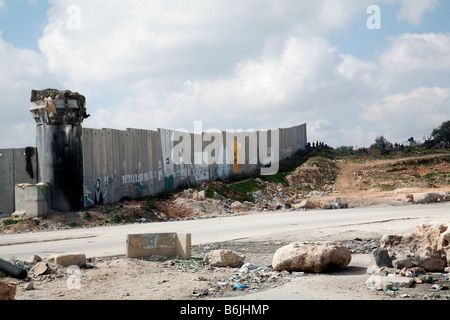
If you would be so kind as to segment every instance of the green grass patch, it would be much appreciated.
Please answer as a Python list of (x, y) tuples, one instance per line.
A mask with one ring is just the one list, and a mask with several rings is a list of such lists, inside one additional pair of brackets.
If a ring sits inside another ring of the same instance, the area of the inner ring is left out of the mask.
[(155, 198), (151, 196), (150, 196), (146, 198), (145, 201), (142, 206), (142, 210), (145, 212), (149, 213), (153, 213), (155, 209), (156, 211), (158, 208), (157, 202)]
[(262, 180), (271, 183), (281, 183), (284, 187), (288, 187), (289, 185), (289, 184), (286, 179), (286, 176), (290, 174), (292, 172), (290, 171), (286, 172), (278, 172), (278, 173), (274, 175), (264, 176), (261, 177)]
[(205, 192), (205, 194), (206, 198), (213, 199), (215, 196), (215, 191), (210, 189), (206, 189)]
[(396, 189), (396, 187), (392, 185), (386, 184), (381, 184), (380, 187), (380, 191), (392, 191)]
[(229, 188), (232, 190), (243, 193), (248, 194), (265, 188), (263, 186), (255, 180), (254, 179), (250, 179), (248, 180), (247, 180), (229, 185)]
[(26, 220), (21, 219), (23, 220), (19, 220), (11, 219), (12, 218), (8, 219), (4, 221), (3, 220), (3, 225), (4, 227), (15, 224), (25, 221)]
[(68, 226), (71, 228), (81, 228), (82, 226), (78, 223), (70, 223)]
[(253, 196), (252, 193), (265, 188), (265, 186), (259, 183), (254, 179), (250, 179), (244, 181), (238, 182), (231, 184), (228, 186), (229, 190), (244, 195), (242, 198), (235, 200), (254, 202)]

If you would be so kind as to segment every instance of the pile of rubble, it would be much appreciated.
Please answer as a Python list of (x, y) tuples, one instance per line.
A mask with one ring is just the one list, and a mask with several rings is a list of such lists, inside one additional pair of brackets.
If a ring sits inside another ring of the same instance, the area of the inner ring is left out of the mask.
[(293, 204), (304, 198), (302, 195), (291, 188), (283, 186), (281, 183), (271, 183), (265, 182), (264, 185), (265, 186), (264, 190), (260, 190), (252, 193), (253, 198), (255, 202), (255, 209), (258, 211), (268, 210), (293, 209)]
[(300, 190), (320, 190), (331, 193), (338, 190), (332, 185), (336, 179), (339, 172), (339, 166), (332, 160), (322, 157), (315, 157), (300, 166), (291, 174), (286, 177), (290, 185)]
[(224, 249), (216, 249), (208, 252), (203, 259), (206, 267), (210, 270), (218, 272), (223, 268), (234, 270), (233, 274), (227, 278), (210, 284), (209, 288), (202, 291), (193, 293), (193, 297), (212, 296), (219, 297), (247, 292), (257, 290), (276, 287), (290, 281), (294, 278), (304, 275), (304, 272), (292, 272), (285, 270), (276, 271), (270, 266), (263, 266), (250, 262), (245, 262), (246, 257), (242, 253)]
[(201, 293), (203, 294), (194, 293), (194, 296), (207, 295), (211, 295), (216, 297), (220, 297), (232, 294), (238, 294), (244, 291), (247, 292), (276, 287), (290, 281), (295, 278), (303, 276), (305, 272), (290, 272), (285, 270), (281, 271), (276, 271), (269, 267), (263, 267), (253, 263), (245, 262), (240, 268), (236, 268), (235, 274), (226, 279), (217, 282), (213, 284), (206, 290)]
[(444, 290), (450, 289), (450, 243), (450, 223), (437, 225), (422, 224), (418, 226), (415, 234), (397, 235), (385, 235), (380, 239), (380, 247), (372, 251), (375, 263), (367, 269), (367, 273), (372, 275), (366, 280), (367, 289), (375, 291), (384, 291), (390, 295), (394, 295), (403, 298), (418, 297), (417, 285), (426, 287), (422, 291), (422, 298), (443, 299), (450, 299), (450, 293)]
[[(71, 275), (68, 269), (76, 267), (81, 268), (87, 266), (86, 261), (86, 256), (83, 254), (58, 254), (46, 259), (42, 259), (39, 255), (34, 255), (27, 261), (12, 259), (8, 262), (13, 266), (25, 271), (26, 271), (25, 278), (23, 281), (23, 290), (33, 290), (37, 284), (63, 278), (68, 280)], [(0, 300), (14, 300), (16, 295), (17, 285), (12, 283), (7, 283), (6, 281), (0, 280)], [(0, 271), (0, 276), (10, 276), (4, 271)]]

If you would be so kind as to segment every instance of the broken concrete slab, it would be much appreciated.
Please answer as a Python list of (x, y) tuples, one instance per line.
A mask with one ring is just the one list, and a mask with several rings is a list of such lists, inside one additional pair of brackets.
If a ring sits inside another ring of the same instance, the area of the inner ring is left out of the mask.
[(49, 267), (47, 263), (42, 261), (43, 262), (38, 262), (32, 267), (30, 271), (32, 271), (32, 272), (34, 276), (38, 276), (46, 273), (49, 269)]
[(52, 257), (56, 260), (55, 261), (56, 264), (64, 267), (68, 267), (73, 265), (77, 266), (82, 267), (86, 266), (86, 255), (81, 253), (70, 253), (68, 254), (61, 254), (55, 255)]
[(170, 256), (179, 256), (183, 259), (189, 259), (191, 256), (191, 233), (153, 233), (151, 234), (131, 234), (127, 235), (126, 246), (126, 256), (130, 258), (149, 257), (153, 255)]

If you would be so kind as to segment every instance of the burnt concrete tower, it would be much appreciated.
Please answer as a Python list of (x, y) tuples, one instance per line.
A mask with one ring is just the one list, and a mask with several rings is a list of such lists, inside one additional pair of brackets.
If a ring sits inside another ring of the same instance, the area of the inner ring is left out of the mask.
[(86, 118), (85, 97), (77, 93), (52, 89), (32, 90), (30, 111), (36, 123), (36, 140), (38, 159), (38, 181), (48, 183), (50, 187), (50, 209), (60, 212), (78, 211), (83, 208), (83, 169), (82, 146), (82, 122)]

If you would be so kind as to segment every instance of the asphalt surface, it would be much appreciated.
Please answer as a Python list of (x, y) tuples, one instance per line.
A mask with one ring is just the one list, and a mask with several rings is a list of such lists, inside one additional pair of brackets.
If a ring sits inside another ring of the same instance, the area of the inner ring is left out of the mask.
[(336, 233), (357, 230), (362, 232), (382, 234), (390, 233), (399, 234), (411, 231), (420, 223), (446, 223), (450, 221), (450, 202), (422, 205), (390, 206), (372, 207), (332, 210), (288, 211), (281, 211), (265, 213), (252, 213), (236, 216), (207, 219), (138, 224), (43, 232), (0, 235), (0, 258), (7, 260), (13, 257), (26, 260), (35, 254), (45, 257), (60, 253), (85, 253), (88, 258), (109, 256), (126, 255), (126, 234), (136, 234), (174, 232), (191, 233), (192, 239), (192, 245), (249, 238), (269, 238), (273, 234), (300, 234), (304, 237), (313, 236), (326, 236), (328, 232)]

